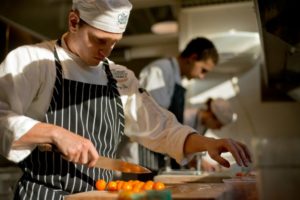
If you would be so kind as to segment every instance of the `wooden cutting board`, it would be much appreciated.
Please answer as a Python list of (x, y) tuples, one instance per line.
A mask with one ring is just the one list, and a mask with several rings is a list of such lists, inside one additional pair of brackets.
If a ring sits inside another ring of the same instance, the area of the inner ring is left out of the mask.
[(65, 196), (64, 200), (87, 200), (85, 199), (92, 200), (114, 200), (118, 198), (118, 194), (114, 192), (98, 191), (88, 191), (90, 192), (85, 192), (69, 195)]
[[(225, 199), (227, 189), (223, 183), (188, 183), (184, 184), (173, 184), (167, 185), (167, 189), (171, 190), (172, 194), (172, 199), (183, 200), (191, 199), (194, 200), (220, 200)], [(113, 192), (99, 191), (89, 191), (91, 192), (76, 193), (78, 194), (69, 195), (65, 197), (65, 200), (117, 200), (118, 198), (118, 193)]]
[(230, 176), (225, 174), (217, 173), (203, 173), (205, 174), (197, 175), (170, 175), (166, 174), (158, 175), (154, 177), (154, 181), (158, 181), (162, 182), (166, 184), (174, 184), (193, 183), (223, 183), (223, 179), (227, 179), (232, 177)]

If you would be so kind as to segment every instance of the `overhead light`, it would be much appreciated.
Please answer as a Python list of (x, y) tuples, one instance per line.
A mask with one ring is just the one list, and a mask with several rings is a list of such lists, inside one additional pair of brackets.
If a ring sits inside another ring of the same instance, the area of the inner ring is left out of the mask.
[(177, 21), (164, 21), (156, 23), (151, 26), (151, 31), (156, 34), (166, 34), (177, 33), (178, 31), (178, 25)]

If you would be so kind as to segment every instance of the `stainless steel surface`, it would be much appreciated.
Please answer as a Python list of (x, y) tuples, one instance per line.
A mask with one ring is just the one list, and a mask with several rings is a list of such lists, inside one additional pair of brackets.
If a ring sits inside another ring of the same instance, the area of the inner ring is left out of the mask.
[(300, 14), (298, 8), (298, 1), (273, 0), (273, 1), (255, 0), (255, 10), (259, 20), (260, 38), (263, 44), (263, 52), (264, 62), (262, 66), (261, 97), (262, 101), (290, 101), (295, 100), (300, 101), (300, 44), (300, 27), (299, 22)]

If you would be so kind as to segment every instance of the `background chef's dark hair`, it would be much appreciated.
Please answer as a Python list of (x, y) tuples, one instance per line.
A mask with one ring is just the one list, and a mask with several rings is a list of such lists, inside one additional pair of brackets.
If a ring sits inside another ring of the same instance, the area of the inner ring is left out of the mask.
[(211, 106), (213, 99), (214, 98), (208, 98), (206, 102), (205, 103), (208, 111), (209, 109), (211, 112)]
[(199, 37), (192, 39), (187, 45), (185, 49), (181, 52), (180, 56), (184, 58), (186, 58), (190, 56), (191, 55), (196, 53), (198, 58), (197, 60), (205, 60), (209, 58), (212, 58), (213, 62), (216, 64), (218, 63), (219, 57), (217, 50), (213, 42), (206, 38), (202, 37)]

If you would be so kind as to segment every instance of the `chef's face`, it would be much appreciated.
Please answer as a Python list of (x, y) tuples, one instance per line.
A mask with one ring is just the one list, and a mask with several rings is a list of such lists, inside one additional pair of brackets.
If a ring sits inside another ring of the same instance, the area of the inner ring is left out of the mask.
[(198, 60), (194, 57), (193, 56), (188, 59), (188, 66), (186, 67), (188, 70), (186, 74), (186, 77), (189, 79), (195, 78), (199, 79), (203, 79), (208, 72), (212, 71), (213, 67), (214, 69), (215, 64), (211, 58), (209, 58), (205, 60)]
[(205, 118), (204, 120), (203, 118), (203, 122), (206, 127), (210, 129), (221, 129), (222, 127), (222, 125), (216, 117), (212, 112), (207, 112), (207, 114)]
[(77, 16), (75, 12), (73, 18), (77, 19), (77, 25), (72, 30), (71, 28), (73, 40), (72, 38), (72, 46), (71, 51), (80, 57), (86, 64), (91, 65), (98, 65), (100, 61), (109, 56), (115, 45), (122, 37), (122, 33), (109, 33), (93, 27), (84, 22), (85, 21), (80, 20), (78, 16)]

